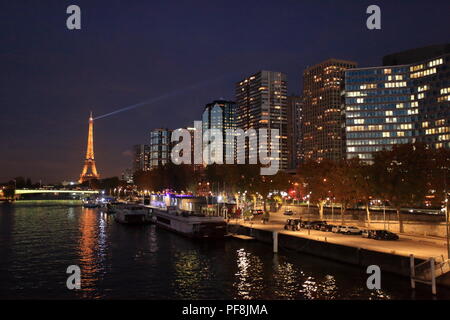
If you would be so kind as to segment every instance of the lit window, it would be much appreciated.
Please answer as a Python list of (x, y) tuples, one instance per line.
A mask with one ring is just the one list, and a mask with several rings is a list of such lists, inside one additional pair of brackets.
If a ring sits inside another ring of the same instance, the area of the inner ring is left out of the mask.
[(440, 94), (445, 94), (450, 93), (450, 87), (446, 87), (448, 88), (443, 88), (440, 90)]
[(430, 62), (428, 64), (429, 67), (437, 66), (438, 65), (443, 64), (443, 59), (441, 58), (439, 59), (437, 59)]

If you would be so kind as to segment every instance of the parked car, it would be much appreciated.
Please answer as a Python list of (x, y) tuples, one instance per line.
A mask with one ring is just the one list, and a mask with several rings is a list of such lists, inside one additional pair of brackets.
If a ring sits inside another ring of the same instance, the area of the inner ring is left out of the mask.
[(336, 225), (332, 227), (332, 232), (335, 233), (339, 233), (341, 228), (344, 226), (342, 226)]
[(254, 209), (256, 210), (252, 210), (252, 214), (255, 216), (264, 215), (264, 211), (260, 209)]
[(301, 227), (307, 229), (311, 229), (312, 224), (311, 221), (304, 221), (301, 223)]
[(399, 238), (399, 236), (392, 232), (385, 230), (370, 230), (369, 233), (369, 238), (377, 240), (398, 240)]
[(301, 219), (288, 219), (284, 227), (285, 230), (299, 231), (300, 229)]
[(352, 226), (341, 226), (339, 230), (339, 233), (353, 235), (357, 235), (361, 234), (361, 230), (359, 228)]
[(335, 227), (335, 225), (326, 224), (322, 224), (320, 228), (320, 231), (329, 232), (331, 232), (333, 227)]
[(307, 221), (302, 224), (303, 229), (304, 228), (309, 229), (315, 229), (315, 226), (318, 224), (323, 223), (323, 221)]
[(321, 230), (322, 226), (328, 225), (327, 224), (327, 222), (325, 221), (322, 221), (318, 222), (314, 224), (313, 223), (313, 227), (312, 225), (313, 229), (317, 230)]
[(364, 229), (363, 231), (362, 229), (361, 236), (365, 238), (369, 238), (371, 236), (369, 236), (371, 232), (371, 230)]
[(284, 213), (284, 215), (289, 216), (291, 216), (295, 213), (291, 210), (286, 210)]

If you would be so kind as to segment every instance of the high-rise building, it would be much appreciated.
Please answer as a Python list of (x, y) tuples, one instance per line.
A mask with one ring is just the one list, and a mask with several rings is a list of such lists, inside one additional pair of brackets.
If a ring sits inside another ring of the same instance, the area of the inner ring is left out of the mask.
[(150, 149), (148, 145), (142, 144), (138, 144), (140, 145), (135, 145), (133, 148), (134, 152), (133, 165), (133, 172), (141, 171), (145, 171), (149, 170), (150, 166), (149, 165), (149, 157)]
[(226, 129), (236, 129), (236, 105), (233, 101), (220, 100), (216, 100), (206, 105), (202, 117), (202, 121), (203, 133), (209, 129), (217, 129), (222, 132), (223, 140), (223, 163), (226, 163), (226, 155), (230, 153), (230, 156), (234, 158), (236, 148), (234, 144), (226, 141)]
[[(280, 169), (287, 169), (288, 165), (287, 122), (287, 78), (285, 74), (280, 72), (265, 71), (261, 71), (244, 79), (236, 84), (236, 126), (244, 130), (265, 128), (268, 129), (278, 129), (280, 134)], [(268, 148), (270, 151), (270, 143)]]
[(149, 150), (150, 148), (149, 165), (150, 169), (162, 166), (170, 162), (171, 152), (171, 147), (172, 145), (171, 140), (171, 136), (172, 130), (160, 128), (159, 129), (155, 129), (150, 132), (150, 139)]
[(301, 117), (302, 103), (302, 96), (297, 96), (292, 95), (287, 97), (287, 129), (288, 133), (287, 137), (288, 151), (288, 169), (295, 169), (297, 168), (301, 158), (301, 125), (302, 121)]
[(360, 68), (346, 71), (345, 83), (346, 125), (346, 146), (347, 158), (357, 157), (370, 162), (373, 152), (391, 148), (395, 144), (412, 143), (417, 141), (426, 143), (435, 148), (450, 147), (450, 45), (443, 45), (414, 49), (384, 57), (383, 62), (390, 65), (368, 68)]
[(302, 146), (305, 160), (313, 160), (320, 161), (324, 159), (333, 160), (339, 160), (345, 157), (344, 109), (341, 98), (341, 92), (343, 87), (344, 71), (356, 67), (356, 62), (334, 59), (330, 59), (308, 68), (304, 71), (303, 78), (303, 87), (302, 128), (301, 132), (302, 136)]
[(126, 182), (127, 183), (133, 183), (133, 170), (128, 168), (124, 170), (121, 175), (121, 180)]

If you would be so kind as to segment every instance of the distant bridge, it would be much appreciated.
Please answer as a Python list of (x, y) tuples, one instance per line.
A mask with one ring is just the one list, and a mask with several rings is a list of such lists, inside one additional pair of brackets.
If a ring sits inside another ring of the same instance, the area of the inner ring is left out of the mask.
[[(16, 189), (15, 192), (15, 199), (19, 199), (21, 195), (36, 194), (52, 194), (56, 195), (60, 194), (83, 195), (89, 195), (98, 194), (99, 192), (100, 191), (90, 190), (70, 190), (64, 189), (60, 190), (50, 189)], [(1, 189), (0, 190), (0, 201), (4, 201), (6, 200)]]
[(65, 193), (76, 194), (98, 194), (99, 192), (100, 191), (90, 190), (69, 190), (61, 189), (63, 190), (43, 189), (16, 189), (15, 192), (16, 195), (33, 194), (61, 194)]

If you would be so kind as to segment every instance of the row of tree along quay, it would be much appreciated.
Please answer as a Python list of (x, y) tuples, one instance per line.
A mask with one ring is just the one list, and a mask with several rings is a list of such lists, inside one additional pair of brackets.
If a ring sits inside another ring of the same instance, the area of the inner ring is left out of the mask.
[(146, 190), (159, 191), (166, 190), (181, 191), (196, 194), (222, 194), (234, 197), (237, 203), (237, 207), (241, 206), (239, 202), (243, 195), (251, 199), (254, 204), (256, 204), (257, 199), (261, 199), (265, 211), (267, 211), (267, 202), (275, 199), (268, 196), (272, 193), (287, 189), (294, 180), (294, 176), (280, 170), (276, 175), (266, 176), (260, 174), (260, 165), (253, 165), (245, 164), (241, 165), (223, 164), (221, 165), (217, 164), (209, 165), (203, 169), (188, 165), (181, 165), (167, 164), (167, 165), (148, 171), (137, 172), (134, 177), (135, 183), (140, 190)]
[(450, 151), (445, 149), (431, 150), (423, 144), (413, 144), (395, 145), (391, 151), (386, 150), (374, 153), (371, 163), (364, 162), (357, 159), (352, 159), (335, 162), (328, 161), (316, 162), (307, 162), (299, 168), (298, 175), (305, 192), (319, 208), (320, 217), (323, 218), (323, 209), (326, 202), (331, 197), (341, 205), (341, 214), (343, 218), (346, 209), (358, 203), (365, 203), (367, 219), (370, 223), (370, 214), (369, 205), (371, 200), (376, 199), (386, 201), (396, 210), (400, 232), (403, 232), (403, 221), (400, 212), (403, 207), (418, 208), (426, 206), (441, 208), (443, 204), (447, 207), (448, 189), (447, 185), (450, 169)]
[(400, 208), (421, 208), (425, 206), (439, 208), (447, 204), (447, 183), (450, 172), (450, 151), (445, 149), (430, 149), (423, 143), (395, 145), (391, 150), (385, 150), (374, 153), (370, 162), (353, 159), (338, 161), (307, 161), (299, 166), (295, 175), (280, 172), (273, 176), (260, 176), (259, 165), (212, 165), (200, 170), (193, 166), (168, 164), (162, 167), (148, 171), (136, 173), (134, 179), (138, 189), (155, 192), (169, 189), (174, 191), (200, 194), (205, 191), (212, 194), (224, 194), (233, 196), (236, 200), (238, 208), (243, 194), (255, 205), (258, 200), (262, 202), (263, 209), (267, 212), (267, 203), (281, 203), (282, 199), (281, 195), (289, 195), (293, 198), (309, 202), (318, 207), (320, 219), (324, 218), (324, 207), (331, 198), (339, 206), (342, 220), (347, 209), (364, 203), (368, 223), (370, 219), (370, 201), (378, 199), (395, 209), (399, 225), (399, 230), (403, 233), (403, 223)]
[[(402, 208), (442, 208), (443, 204), (447, 210), (448, 185), (450, 181), (450, 151), (446, 149), (430, 149), (423, 143), (395, 145), (391, 150), (380, 151), (373, 154), (373, 160), (368, 163), (355, 158), (339, 161), (306, 161), (299, 166), (295, 175), (280, 171), (276, 175), (266, 176), (260, 174), (260, 165), (210, 165), (205, 168), (201, 166), (167, 164), (149, 171), (136, 172), (134, 176), (134, 186), (129, 185), (115, 177), (89, 181), (78, 187), (104, 190), (108, 193), (118, 195), (113, 190), (127, 190), (126, 195), (131, 196), (135, 192), (163, 192), (167, 190), (202, 195), (222, 195), (229, 198), (234, 198), (238, 207), (243, 209), (242, 214), (251, 216), (251, 210), (259, 202), (267, 213), (267, 203), (272, 208), (278, 208), (288, 198), (317, 206), (320, 219), (324, 219), (324, 207), (330, 200), (340, 208), (341, 219), (343, 220), (346, 210), (364, 205), (366, 219), (370, 224), (370, 202), (377, 199), (395, 209), (399, 226), (399, 232), (403, 232)], [(15, 189), (39, 187), (29, 180), (20, 177), (2, 185), (3, 198), (13, 200), (15, 195)]]

